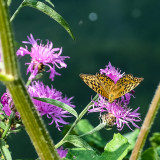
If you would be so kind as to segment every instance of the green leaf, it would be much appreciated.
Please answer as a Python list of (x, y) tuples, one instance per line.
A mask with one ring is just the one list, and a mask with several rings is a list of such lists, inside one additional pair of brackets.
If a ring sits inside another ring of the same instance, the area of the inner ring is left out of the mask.
[(35, 0), (26, 0), (23, 2), (23, 6), (28, 6), (36, 9), (44, 13), (49, 16), (60, 24), (69, 34), (72, 38), (73, 39), (75, 39), (73, 34), (68, 23), (63, 19), (63, 17), (50, 7), (45, 4), (42, 2)]
[(4, 131), (6, 127), (6, 126), (4, 122), (0, 121), (0, 129), (1, 127)]
[(106, 158), (107, 156), (107, 159), (116, 160), (121, 160), (127, 155), (129, 147), (129, 144), (127, 138), (123, 137), (122, 135), (118, 133), (119, 134), (114, 134), (114, 136), (112, 140), (108, 143), (107, 144), (104, 149), (105, 151), (101, 156), (100, 160), (106, 160)]
[(79, 136), (79, 137), (83, 137), (89, 135), (90, 135), (104, 128), (105, 126), (106, 128), (106, 124), (104, 123), (100, 123), (99, 125), (94, 128), (90, 131)]
[(77, 112), (71, 107), (68, 105), (59, 101), (53, 99), (45, 98), (33, 97), (33, 98), (41, 101), (44, 102), (54, 105), (63, 109), (66, 111), (67, 111), (73, 115), (77, 118), (78, 116)]
[(90, 150), (94, 150), (92, 148), (87, 142), (80, 138), (74, 135), (69, 135), (64, 139), (64, 143), (67, 142), (68, 142), (72, 144), (77, 147), (82, 148), (84, 148)]
[(0, 110), (2, 110), (3, 106), (0, 102)]
[(8, 6), (10, 6), (12, 2), (12, 0), (8, 0), (7, 3)]
[(160, 146), (158, 146), (157, 148), (156, 146), (157, 153), (160, 158)]
[(69, 150), (65, 160), (99, 160), (99, 157), (95, 151), (91, 150), (86, 150), (79, 148), (75, 149), (73, 149)]
[(44, 0), (48, 3), (53, 7), (55, 7), (53, 3), (49, 0)]
[(155, 148), (154, 147), (150, 147), (150, 148), (146, 150), (142, 153), (141, 160), (160, 160), (160, 157), (159, 157), (157, 152)]
[[(83, 119), (79, 121), (77, 125), (76, 125), (74, 129), (75, 133), (79, 135), (84, 134), (88, 132), (89, 132), (94, 129), (93, 127), (88, 120), (84, 119)], [(99, 132), (97, 131), (98, 132), (94, 132), (93, 134), (85, 136), (84, 139), (89, 143), (91, 143), (97, 145), (99, 147), (103, 147), (105, 146), (105, 142), (102, 138)]]
[(150, 142), (153, 147), (155, 147), (160, 146), (160, 133), (153, 133), (152, 137), (149, 139)]
[(130, 145), (129, 148), (129, 150), (132, 150), (134, 148), (136, 141), (137, 138), (139, 133), (139, 129), (136, 129), (132, 132), (130, 132), (123, 135), (123, 136), (127, 138)]
[(4, 140), (1, 138), (0, 141), (0, 149), (4, 158), (7, 160), (12, 160), (12, 158), (7, 146)]

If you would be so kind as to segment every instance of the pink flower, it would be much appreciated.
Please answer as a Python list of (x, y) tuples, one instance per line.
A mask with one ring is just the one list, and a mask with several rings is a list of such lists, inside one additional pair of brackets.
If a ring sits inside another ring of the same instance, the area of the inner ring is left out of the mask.
[(15, 107), (11, 96), (8, 90), (6, 90), (6, 92), (2, 95), (1, 100), (1, 102), (3, 106), (2, 110), (4, 111), (7, 116), (10, 116), (11, 112), (14, 111), (16, 115), (16, 117), (20, 118), (20, 116), (19, 111), (18, 113)]
[(44, 71), (44, 66), (48, 66), (49, 68), (50, 69), (46, 72), (50, 72), (50, 77), (49, 77), (53, 82), (55, 75), (61, 75), (60, 73), (56, 72), (55, 67), (59, 68), (59, 69), (64, 67), (65, 69), (67, 66), (67, 64), (63, 62), (66, 58), (70, 58), (67, 56), (61, 56), (62, 52), (62, 48), (53, 48), (53, 43), (48, 41), (46, 45), (43, 45), (41, 41), (39, 45), (38, 42), (39, 38), (35, 40), (32, 34), (30, 34), (30, 38), (28, 35), (27, 37), (29, 41), (23, 41), (24, 44), (32, 44), (30, 52), (27, 46), (24, 47), (26, 48), (20, 47), (17, 51), (17, 56), (23, 56), (27, 54), (29, 54), (31, 57), (31, 62), (25, 64), (29, 65), (27, 71), (27, 75), (30, 71), (31, 73), (29, 80), (31, 80), (40, 72)]
[(129, 108), (128, 109), (126, 104), (123, 104), (123, 101), (119, 102), (115, 102), (109, 103), (104, 97), (100, 96), (99, 97), (97, 102), (93, 101), (94, 103), (92, 107), (94, 108), (87, 110), (90, 112), (100, 112), (101, 114), (106, 113), (108, 113), (114, 116), (116, 120), (114, 123), (114, 125), (116, 125), (118, 129), (118, 130), (122, 130), (125, 124), (126, 125), (132, 130), (131, 126), (130, 128), (130, 122), (134, 127), (139, 128), (139, 126), (134, 122), (138, 122), (141, 121), (140, 117), (140, 113), (137, 113), (137, 112), (139, 109), (139, 107), (133, 111), (131, 111), (133, 110)]
[(121, 73), (123, 74), (119, 73), (122, 72), (118, 69), (117, 69), (111, 65), (110, 61), (107, 66), (106, 64), (106, 68), (104, 69), (100, 69), (100, 73), (103, 74), (104, 74), (113, 80), (115, 84), (125, 73)]
[(58, 155), (59, 153), (60, 158), (65, 158), (68, 152), (68, 150), (67, 149), (63, 149), (63, 147), (61, 147), (57, 149)]
[[(41, 101), (34, 99), (32, 99), (33, 102), (36, 108), (40, 114), (42, 116), (46, 115), (48, 117), (46, 118), (52, 119), (51, 123), (48, 125), (55, 123), (59, 131), (63, 125), (70, 124), (64, 120), (64, 118), (69, 117), (71, 117), (70, 113), (58, 107)], [(31, 85), (27, 88), (30, 95), (32, 97), (48, 98), (57, 100), (62, 102), (74, 108), (75, 107), (71, 102), (71, 100), (74, 98), (72, 97), (68, 98), (62, 96), (62, 92), (58, 91), (52, 87), (46, 86), (41, 82), (39, 82), (33, 81)], [(8, 90), (3, 95), (1, 98), (1, 102), (3, 106), (2, 110), (4, 111), (7, 116), (11, 116), (10, 115), (12, 111), (16, 112), (16, 114), (20, 119), (20, 116), (18, 112), (17, 112), (11, 96)]]
[[(41, 116), (47, 115), (47, 118), (51, 118), (52, 120), (50, 124), (50, 125), (54, 123), (54, 121), (59, 131), (61, 126), (62, 127), (64, 125), (69, 124), (68, 122), (64, 121), (63, 117), (64, 118), (72, 116), (68, 114), (70, 114), (70, 113), (58, 107), (41, 101), (34, 99), (33, 98), (33, 102), (35, 106), (39, 112)], [(28, 87), (28, 91), (31, 97), (48, 98), (57, 100), (62, 102), (74, 108), (75, 107), (70, 101), (74, 98), (72, 97), (68, 98), (66, 97), (62, 97), (62, 92), (58, 91), (51, 86), (51, 89), (49, 86), (45, 86), (42, 82), (39, 82), (33, 81), (31, 85), (29, 86)], [(63, 125), (60, 125), (61, 124)]]

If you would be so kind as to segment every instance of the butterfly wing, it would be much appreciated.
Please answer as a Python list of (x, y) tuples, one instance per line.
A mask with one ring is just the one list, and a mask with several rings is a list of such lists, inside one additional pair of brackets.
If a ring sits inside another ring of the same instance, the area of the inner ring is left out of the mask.
[(106, 92), (108, 95), (110, 91), (112, 86), (115, 85), (113, 80), (104, 74), (97, 73), (96, 76), (100, 82), (102, 86)]
[(102, 86), (100, 81), (98, 79), (96, 75), (86, 74), (80, 74), (81, 79), (93, 90), (99, 94), (107, 98), (108, 98), (108, 94), (107, 93)]
[(140, 83), (143, 79), (143, 78), (134, 77), (130, 74), (128, 74), (124, 76), (118, 80), (114, 88), (116, 91), (115, 90), (116, 94), (115, 98), (121, 97), (122, 96), (129, 92), (139, 85)]

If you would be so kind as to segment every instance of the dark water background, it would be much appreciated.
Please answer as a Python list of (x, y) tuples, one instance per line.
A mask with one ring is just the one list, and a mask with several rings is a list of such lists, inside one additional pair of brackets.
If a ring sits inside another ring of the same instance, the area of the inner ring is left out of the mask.
[[(13, 22), (14, 33), (16, 41), (20, 43), (24, 40), (27, 40), (26, 36), (32, 33), (35, 38), (42, 39), (45, 45), (47, 39), (53, 42), (55, 47), (63, 47), (63, 56), (70, 56), (70, 59), (66, 61), (68, 66), (67, 69), (56, 70), (62, 74), (62, 76), (57, 76), (54, 82), (48, 79), (49, 74), (45, 74), (44, 83), (50, 85), (52, 84), (56, 89), (61, 91), (69, 97), (74, 96), (73, 101), (76, 107), (78, 113), (89, 103), (91, 96), (96, 94), (89, 88), (85, 85), (79, 77), (79, 73), (85, 73), (94, 74), (107, 65), (109, 61), (116, 67), (127, 74), (131, 73), (136, 77), (143, 77), (144, 81), (135, 89), (135, 99), (131, 98), (130, 107), (135, 109), (140, 106), (140, 110), (142, 121), (147, 111), (160, 79), (160, 19), (160, 4), (158, 0), (151, 1), (147, 0), (136, 0), (132, 1), (124, 0), (67, 0), (54, 0), (55, 10), (63, 16), (70, 25), (76, 38), (75, 42), (72, 40), (64, 29), (56, 22), (49, 17), (38, 11), (32, 8), (26, 7), (22, 9)], [(13, 159), (20, 158), (37, 158), (36, 154), (27, 134), (24, 132), (23, 132), (10, 136), (8, 140)], [(46, 124), (55, 143), (57, 143), (60, 139), (59, 133), (54, 125), (48, 126), (48, 120), (46, 120)], [(26, 56), (21, 59), (20, 63), (22, 75), (25, 81), (27, 80), (26, 73), (27, 66), (24, 66), (24, 63), (29, 61), (29, 57)], [(85, 116), (95, 127), (99, 122), (99, 113), (93, 113)], [(102, 130), (101, 133), (106, 142), (112, 138), (114, 132), (118, 132), (116, 128), (110, 131)], [(157, 117), (151, 130), (151, 132), (159, 132), (160, 125)], [(21, 1), (13, 1), (10, 8), (11, 16)], [(126, 125), (120, 133), (122, 134), (131, 131)], [(1, 86), (1, 91), (4, 91), (4, 86)], [(149, 141), (147, 141), (145, 148), (149, 145)], [(73, 122), (74, 118), (69, 120)], [(142, 126), (140, 122), (138, 126)], [(159, 112), (156, 116), (159, 117)]]

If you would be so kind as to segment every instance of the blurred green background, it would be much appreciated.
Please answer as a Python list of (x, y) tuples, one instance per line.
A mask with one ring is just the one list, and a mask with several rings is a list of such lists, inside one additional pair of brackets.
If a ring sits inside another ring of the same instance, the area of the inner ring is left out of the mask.
[[(144, 81), (135, 89), (135, 98), (132, 99), (129, 105), (131, 108), (135, 109), (140, 106), (140, 110), (142, 121), (143, 121), (148, 108), (160, 79), (160, 19), (160, 4), (158, 0), (151, 1), (147, 0), (136, 0), (132, 1), (124, 0), (70, 0), (54, 0), (55, 10), (64, 17), (64, 18), (69, 24), (75, 36), (76, 40), (72, 40), (65, 30), (56, 22), (46, 15), (32, 8), (26, 7), (22, 9), (13, 22), (14, 33), (16, 41), (20, 43), (24, 40), (27, 40), (27, 37), (31, 32), (36, 39), (42, 39), (44, 44), (46, 44), (46, 38), (54, 43), (54, 47), (63, 47), (63, 56), (70, 56), (70, 59), (66, 60), (68, 66), (67, 69), (56, 70), (63, 75), (61, 76), (57, 76), (53, 82), (48, 78), (49, 74), (45, 74), (44, 83), (50, 85), (52, 84), (56, 89), (61, 91), (68, 97), (74, 96), (73, 102), (76, 106), (76, 109), (78, 113), (86, 106), (95, 94), (79, 77), (80, 73), (94, 74), (107, 65), (109, 61), (116, 67), (127, 74), (131, 73), (136, 77), (143, 77)], [(23, 130), (23, 132), (10, 136), (8, 140), (13, 159), (20, 158), (37, 158), (36, 154), (27, 134)], [(48, 126), (48, 120), (45, 120), (46, 124), (55, 143), (57, 143), (60, 139), (59, 133), (54, 125)], [(21, 72), (24, 79), (26, 81), (28, 77), (26, 74), (27, 65), (23, 64), (31, 59), (28, 56), (21, 58), (20, 62)], [(91, 123), (95, 126), (99, 123), (99, 113), (92, 113), (83, 117), (89, 119)], [(118, 132), (116, 128), (110, 131), (102, 130), (101, 133), (106, 142), (112, 138), (114, 132)], [(158, 122), (159, 112), (152, 128), (151, 132), (159, 132), (160, 125)], [(21, 1), (13, 1), (10, 7), (11, 16), (19, 5)], [(121, 133), (122, 134), (131, 131), (126, 125)], [(1, 94), (5, 91), (5, 87), (1, 85)], [(74, 117), (66, 119), (68, 121), (73, 122)], [(148, 139), (145, 148), (149, 145)], [(143, 123), (136, 123), (140, 126)]]

